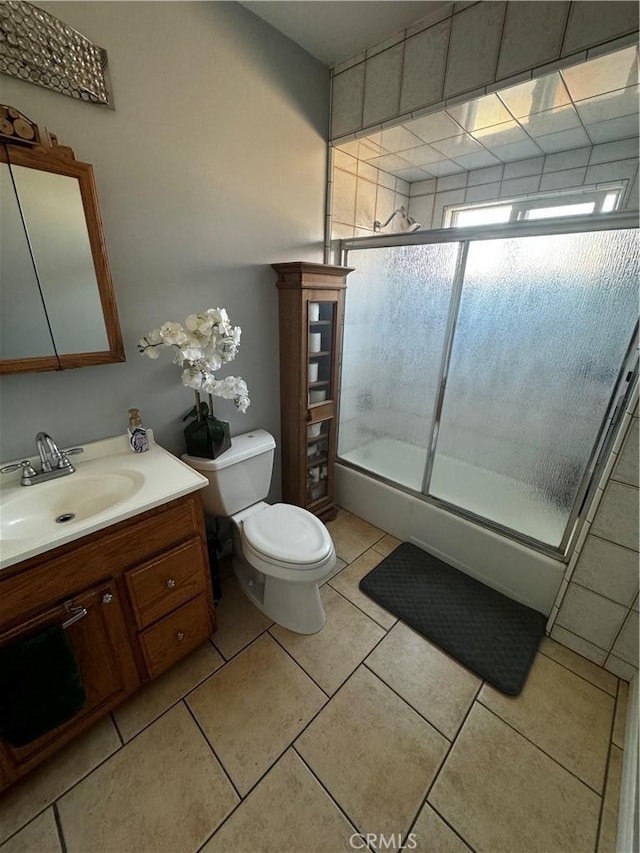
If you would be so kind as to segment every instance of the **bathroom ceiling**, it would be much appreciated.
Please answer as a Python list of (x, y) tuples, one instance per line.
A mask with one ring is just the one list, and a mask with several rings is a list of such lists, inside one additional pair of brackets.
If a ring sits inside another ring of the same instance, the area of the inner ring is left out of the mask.
[(409, 182), (414, 182), (498, 164), (638, 136), (638, 47), (629, 48), (469, 101), (342, 145), (338, 148), (365, 160), (375, 167)]
[(435, 13), (440, 8), (450, 4), (444, 0), (350, 0), (262, 0), (240, 0), (241, 4), (294, 41), (326, 65), (331, 66), (350, 58), (418, 20)]

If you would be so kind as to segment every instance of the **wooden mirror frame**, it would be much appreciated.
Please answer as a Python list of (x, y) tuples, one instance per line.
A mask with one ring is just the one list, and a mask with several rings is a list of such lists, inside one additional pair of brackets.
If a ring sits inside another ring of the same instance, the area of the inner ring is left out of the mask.
[(90, 164), (77, 161), (71, 148), (58, 145), (57, 138), (45, 131), (41, 133), (35, 128), (35, 143), (17, 144), (15, 139), (10, 139), (0, 132), (0, 162), (77, 178), (84, 209), (88, 234), (105, 325), (109, 349), (101, 351), (10, 359), (0, 359), (0, 374), (58, 370), (126, 361), (124, 349), (102, 225), (93, 170)]

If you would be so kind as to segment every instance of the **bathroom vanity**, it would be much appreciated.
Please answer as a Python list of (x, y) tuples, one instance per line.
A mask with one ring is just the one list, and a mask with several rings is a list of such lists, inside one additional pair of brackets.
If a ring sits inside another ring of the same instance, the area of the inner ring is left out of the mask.
[[(204, 479), (157, 446), (145, 454), (127, 454), (125, 436), (87, 446), (87, 459), (63, 484), (68, 491), (77, 477), (71, 496), (83, 493), (83, 483), (91, 481), (93, 494), (100, 496), (100, 477), (127, 476), (134, 485), (128, 494), (123, 489), (106, 509), (96, 503), (97, 512), (79, 516), (75, 531), (63, 528), (59, 536), (68, 540), (52, 548), (46, 546), (46, 512), (57, 512), (71, 498), (56, 490), (57, 482), (22, 488), (15, 484), (3, 490), (2, 568), (0, 572), (0, 647), (52, 625), (63, 625), (77, 662), (86, 695), (85, 706), (67, 722), (22, 747), (14, 747), (0, 736), (0, 790), (11, 784), (120, 703), (143, 684), (161, 674), (207, 638), (216, 629), (201, 496), (197, 493)], [(30, 495), (36, 514), (45, 506), (39, 525), (45, 532), (39, 545), (35, 534), (29, 537), (29, 549), (39, 552), (16, 561), (20, 539), (20, 522), (31, 523), (25, 513), (11, 508)], [(15, 530), (7, 529), (13, 518)]]

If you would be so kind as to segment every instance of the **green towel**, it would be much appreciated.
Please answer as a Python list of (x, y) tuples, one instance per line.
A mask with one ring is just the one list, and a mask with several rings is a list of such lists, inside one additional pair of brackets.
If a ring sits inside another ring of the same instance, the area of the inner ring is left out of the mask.
[(64, 629), (59, 624), (47, 628), (34, 635), (16, 640), (0, 649), (0, 735), (11, 745), (17, 747), (23, 746), (67, 721), (85, 706), (86, 696), (73, 650)]

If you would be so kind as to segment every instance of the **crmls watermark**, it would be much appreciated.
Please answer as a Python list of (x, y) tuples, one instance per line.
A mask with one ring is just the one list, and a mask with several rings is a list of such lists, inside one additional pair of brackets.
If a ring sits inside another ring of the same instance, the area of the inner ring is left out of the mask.
[(417, 845), (417, 838), (414, 832), (409, 834), (402, 845), (402, 833), (393, 833), (388, 835), (373, 833), (359, 834), (361, 833), (354, 833), (349, 840), (350, 845), (353, 849), (360, 850), (366, 849), (370, 843), (378, 850), (414, 850)]

